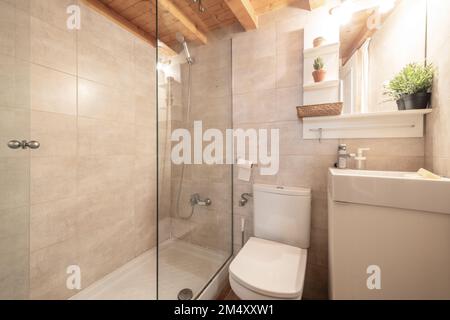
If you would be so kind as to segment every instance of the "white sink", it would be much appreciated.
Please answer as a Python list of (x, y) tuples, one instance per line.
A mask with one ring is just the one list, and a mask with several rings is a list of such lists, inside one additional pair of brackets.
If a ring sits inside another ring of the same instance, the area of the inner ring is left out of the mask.
[(413, 172), (366, 171), (360, 170), (346, 170), (329, 168), (329, 193), (332, 201), (372, 205), (430, 212), (450, 214), (450, 179), (443, 178), (439, 180), (432, 180), (426, 179)]

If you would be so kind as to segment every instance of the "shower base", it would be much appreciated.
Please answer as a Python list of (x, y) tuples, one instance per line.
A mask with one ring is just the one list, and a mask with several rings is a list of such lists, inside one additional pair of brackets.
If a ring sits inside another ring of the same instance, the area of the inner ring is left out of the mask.
[[(160, 246), (159, 276), (159, 299), (166, 300), (176, 300), (180, 291), (185, 288), (190, 288), (196, 297), (203, 288), (225, 262), (228, 258), (228, 254), (208, 249), (179, 240), (168, 240)], [(153, 248), (129, 262), (83, 290), (71, 298), (71, 300), (156, 300), (156, 279), (157, 255), (156, 248)]]

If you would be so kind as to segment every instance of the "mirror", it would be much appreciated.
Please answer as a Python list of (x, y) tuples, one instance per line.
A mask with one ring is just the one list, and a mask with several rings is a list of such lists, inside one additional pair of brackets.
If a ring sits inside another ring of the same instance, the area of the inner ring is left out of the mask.
[[(354, 10), (348, 23), (341, 22), (340, 37), (340, 57), (342, 61), (340, 72), (341, 86), (341, 97), (344, 103), (344, 114), (357, 113), (394, 111), (398, 110), (396, 102), (384, 94), (386, 84), (409, 63), (424, 63), (426, 59), (427, 5), (427, 0), (348, 0), (342, 3), (352, 3)], [(362, 9), (358, 10), (357, 4)]]

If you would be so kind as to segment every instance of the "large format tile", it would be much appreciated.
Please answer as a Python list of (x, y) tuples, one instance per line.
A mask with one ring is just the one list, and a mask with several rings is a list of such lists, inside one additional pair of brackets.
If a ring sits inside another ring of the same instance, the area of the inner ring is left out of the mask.
[[(79, 258), (79, 243), (75, 237), (30, 253), (30, 298), (39, 300), (42, 299), (66, 299), (77, 292), (67, 289), (66, 283), (68, 278), (67, 269), (69, 266), (76, 265), (81, 266), (81, 261)], [(81, 283), (83, 286), (84, 280), (84, 270), (81, 269)]]
[(134, 125), (108, 121), (78, 117), (78, 153), (82, 156), (93, 156), (134, 155), (135, 151), (135, 134)]
[(33, 64), (31, 67), (31, 108), (34, 110), (60, 113), (70, 115), (76, 115), (77, 111), (77, 101), (76, 97), (77, 89), (77, 81), (75, 77), (49, 68), (40, 66)]
[(122, 87), (132, 88), (134, 84), (134, 70), (132, 60), (123, 60), (113, 56), (111, 52), (86, 41), (78, 41), (78, 73), (79, 77), (117, 88)]
[(120, 91), (112, 87), (100, 84), (89, 80), (79, 79), (78, 94), (78, 115), (84, 117), (122, 122), (130, 123), (134, 123), (135, 119), (135, 114), (133, 96), (130, 92), (122, 90)]
[(112, 189), (125, 188), (133, 184), (134, 160), (134, 156), (104, 156), (100, 157), (80, 157), (78, 163), (78, 169), (77, 186), (78, 194), (88, 194)]
[(277, 117), (276, 98), (276, 93), (275, 89), (268, 90), (256, 91), (238, 95), (235, 95), (233, 101), (233, 119), (234, 124), (249, 123), (273, 122)]
[(34, 63), (74, 75), (77, 71), (76, 63), (77, 57), (75, 35), (74, 33), (68, 30), (59, 29), (41, 20), (31, 17), (31, 61)]
[(11, 158), (0, 158), (0, 176), (2, 177), (0, 180), (0, 210), (7, 209), (11, 209), (29, 205), (30, 197), (30, 160), (24, 157), (18, 158), (9, 157)]
[(29, 63), (14, 57), (0, 54), (0, 107), (18, 108), (28, 110), (30, 109), (30, 79), (31, 75)]
[[(54, 27), (64, 30), (67, 30), (67, 20), (69, 16), (67, 13), (67, 9), (70, 5), (74, 4), (74, 0), (26, 0), (29, 1), (30, 12), (32, 16), (46, 22)], [(84, 20), (84, 16), (82, 19)]]
[(77, 162), (77, 157), (33, 157), (31, 161), (31, 203), (34, 204), (71, 197), (75, 196), (76, 192)]
[(7, 143), (11, 140), (28, 140), (30, 136), (30, 113), (27, 109), (4, 108), (0, 107), (0, 157), (18, 157), (20, 158), (29, 156), (29, 151), (20, 149), (14, 150), (10, 149), (6, 147)]
[(238, 68), (236, 67), (233, 71), (233, 90), (234, 94), (241, 94), (256, 91), (270, 89), (274, 89), (276, 86), (276, 59), (274, 55), (269, 57), (259, 58), (250, 62), (245, 66)]
[(11, 56), (15, 56), (16, 49), (15, 47), (16, 43), (15, 32), (16, 23), (15, 18), (15, 9), (13, 5), (0, 1), (0, 53)]
[(65, 241), (75, 236), (77, 232), (77, 225), (79, 217), (79, 212), (80, 208), (78, 204), (76, 197), (60, 200), (52, 201), (30, 206), (30, 248), (31, 252)]
[(69, 157), (77, 155), (77, 119), (75, 116), (52, 113), (44, 112), (32, 111), (31, 116), (31, 132), (30, 137), (34, 140), (39, 141), (41, 145), (40, 148), (31, 152), (32, 157), (53, 156), (58, 156)]

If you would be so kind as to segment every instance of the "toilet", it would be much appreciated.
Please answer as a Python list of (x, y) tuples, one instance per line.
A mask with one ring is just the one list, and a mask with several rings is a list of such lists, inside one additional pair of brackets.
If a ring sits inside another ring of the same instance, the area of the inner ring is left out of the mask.
[(311, 190), (307, 188), (295, 188), (257, 184), (253, 185), (254, 202), (254, 237), (250, 238), (229, 266), (229, 279), (231, 287), (236, 295), (243, 300), (301, 300), (303, 291), (307, 258), (307, 250), (310, 244), (311, 204)]

